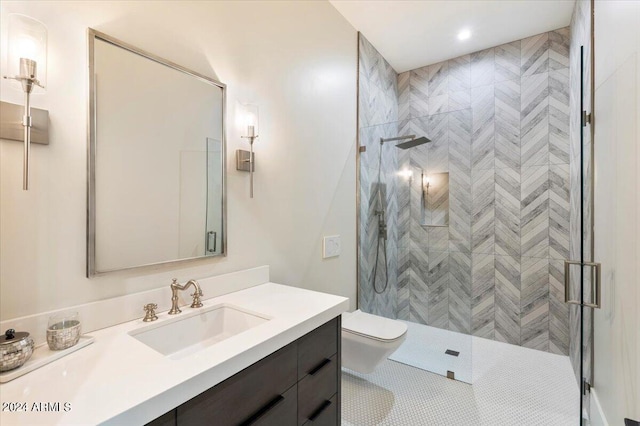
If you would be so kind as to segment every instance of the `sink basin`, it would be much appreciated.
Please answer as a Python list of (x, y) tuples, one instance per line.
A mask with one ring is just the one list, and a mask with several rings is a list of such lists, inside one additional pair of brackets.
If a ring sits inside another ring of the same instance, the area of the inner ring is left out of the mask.
[(175, 318), (128, 332), (131, 336), (158, 352), (173, 359), (180, 359), (269, 321), (269, 317), (254, 313), (232, 305), (220, 304), (211, 307), (195, 309), (191, 312), (179, 314)]

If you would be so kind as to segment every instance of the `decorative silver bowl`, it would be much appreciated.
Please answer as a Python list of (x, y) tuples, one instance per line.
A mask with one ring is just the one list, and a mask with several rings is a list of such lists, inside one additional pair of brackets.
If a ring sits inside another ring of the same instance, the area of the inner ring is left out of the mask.
[(48, 345), (51, 350), (62, 350), (73, 346), (78, 343), (80, 337), (81, 327), (79, 320), (68, 320), (59, 322), (49, 325), (46, 332)]
[(8, 329), (3, 336), (0, 337), (0, 371), (8, 371), (20, 367), (32, 356), (34, 348), (34, 343), (28, 332), (17, 332), (13, 329)]

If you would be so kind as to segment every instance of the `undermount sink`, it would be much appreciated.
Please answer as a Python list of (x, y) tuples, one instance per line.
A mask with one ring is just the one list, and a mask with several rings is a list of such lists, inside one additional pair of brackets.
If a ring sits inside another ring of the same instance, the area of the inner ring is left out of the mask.
[(229, 304), (220, 304), (209, 307), (196, 309), (191, 312), (179, 314), (175, 318), (128, 332), (131, 336), (158, 352), (173, 359), (179, 359), (192, 354), (269, 321), (269, 317), (254, 313)]

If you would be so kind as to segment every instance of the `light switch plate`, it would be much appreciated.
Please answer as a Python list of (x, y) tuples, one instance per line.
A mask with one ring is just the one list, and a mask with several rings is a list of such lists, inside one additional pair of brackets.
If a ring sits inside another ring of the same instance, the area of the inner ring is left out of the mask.
[(339, 234), (334, 236), (325, 236), (323, 239), (323, 258), (338, 257), (341, 253), (341, 239)]

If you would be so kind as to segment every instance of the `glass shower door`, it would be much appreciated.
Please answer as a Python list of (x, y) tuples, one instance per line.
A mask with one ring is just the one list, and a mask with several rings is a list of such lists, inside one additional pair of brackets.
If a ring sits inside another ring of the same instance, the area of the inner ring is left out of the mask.
[(586, 46), (580, 46), (580, 96), (579, 103), (580, 119), (578, 157), (577, 183), (579, 183), (579, 193), (575, 205), (577, 212), (573, 235), (577, 237), (571, 248), (571, 260), (565, 260), (564, 270), (565, 280), (565, 302), (571, 305), (571, 320), (573, 328), (571, 355), (575, 366), (580, 390), (580, 412), (581, 424), (589, 424), (590, 416), (590, 392), (593, 381), (593, 310), (601, 308), (601, 264), (594, 262), (593, 213), (594, 188), (593, 171), (593, 123), (591, 111), (593, 110), (592, 66)]

